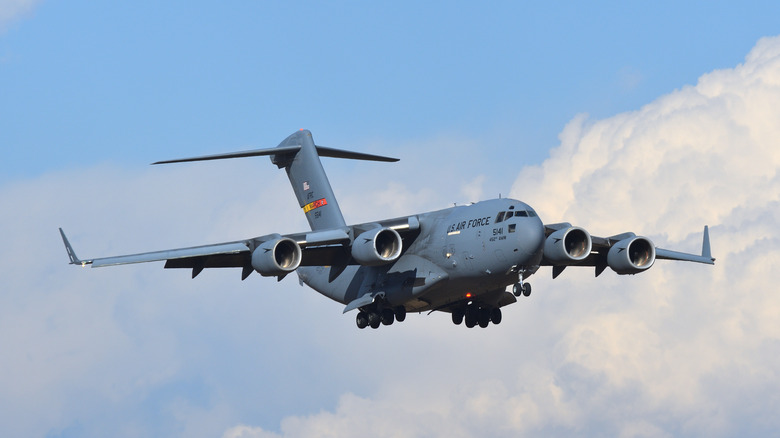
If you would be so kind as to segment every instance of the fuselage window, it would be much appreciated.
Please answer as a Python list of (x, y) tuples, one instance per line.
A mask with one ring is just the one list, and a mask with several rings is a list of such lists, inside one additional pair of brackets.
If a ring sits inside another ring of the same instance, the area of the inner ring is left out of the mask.
[(509, 224), (508, 227), (508, 232), (510, 233), (514, 233), (516, 229), (516, 224)]

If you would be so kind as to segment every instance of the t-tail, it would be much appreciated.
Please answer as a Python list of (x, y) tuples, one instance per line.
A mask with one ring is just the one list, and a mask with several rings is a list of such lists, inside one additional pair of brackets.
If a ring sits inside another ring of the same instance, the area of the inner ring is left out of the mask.
[(330, 148), (315, 145), (310, 131), (302, 129), (289, 136), (275, 148), (254, 150), (223, 154), (163, 161), (152, 163), (157, 164), (237, 158), (257, 156), (270, 156), (272, 162), (280, 168), (285, 169), (299, 204), (306, 216), (312, 230), (346, 229), (346, 224), (319, 157), (328, 157), (391, 162), (399, 159)]

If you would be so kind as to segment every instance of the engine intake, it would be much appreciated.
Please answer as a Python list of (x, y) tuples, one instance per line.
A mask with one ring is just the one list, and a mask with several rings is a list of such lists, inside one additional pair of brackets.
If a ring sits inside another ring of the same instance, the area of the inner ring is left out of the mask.
[(375, 228), (359, 235), (352, 244), (351, 253), (353, 258), (360, 264), (366, 266), (377, 266), (393, 262), (400, 256), (402, 249), (402, 241), (398, 232), (390, 228)]
[(301, 263), (302, 253), (300, 246), (293, 239), (287, 238), (278, 238), (280, 239), (271, 240), (264, 242), (255, 249), (252, 254), (252, 267), (259, 273), (264, 276), (275, 276), (284, 275), (297, 269)]
[(654, 263), (656, 255), (654, 244), (648, 239), (644, 237), (631, 237), (620, 241), (611, 247), (608, 253), (607, 259), (609, 267), (615, 272), (620, 275), (635, 274), (642, 272), (650, 268)]
[(585, 229), (578, 227), (569, 227), (555, 232), (548, 236), (544, 244), (544, 257), (550, 261), (560, 264), (573, 263), (584, 260), (590, 255), (592, 247), (592, 241), (590, 235)]

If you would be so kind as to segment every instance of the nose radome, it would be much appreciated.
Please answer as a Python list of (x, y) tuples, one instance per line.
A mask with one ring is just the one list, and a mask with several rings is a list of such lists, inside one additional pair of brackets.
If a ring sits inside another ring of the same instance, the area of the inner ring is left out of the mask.
[(544, 232), (544, 227), (541, 221), (537, 219), (533, 221), (526, 221), (518, 224), (518, 241), (520, 252), (532, 258), (535, 256), (540, 255), (544, 244), (545, 235)]

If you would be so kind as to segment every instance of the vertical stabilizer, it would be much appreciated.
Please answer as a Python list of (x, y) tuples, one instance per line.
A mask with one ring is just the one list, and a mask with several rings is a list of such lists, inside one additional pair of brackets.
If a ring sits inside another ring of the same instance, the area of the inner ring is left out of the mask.
[(289, 149), (298, 145), (300, 149), (294, 152), (287, 152), (270, 156), (272, 161), (280, 168), (285, 169), (298, 201), (306, 216), (312, 230), (317, 230), (345, 228), (346, 224), (321, 162), (310, 131), (306, 130), (300, 130), (291, 135), (281, 142), (278, 147)]

